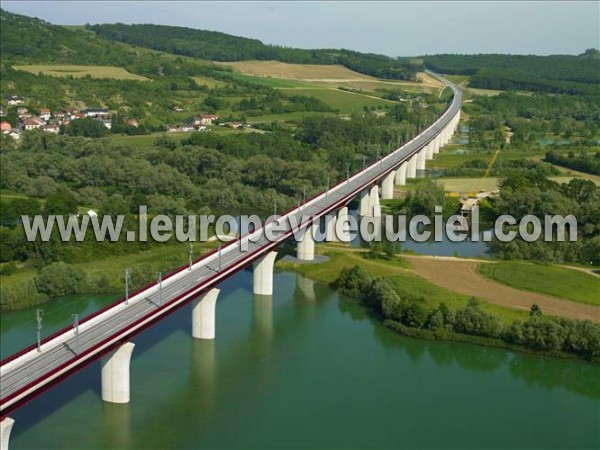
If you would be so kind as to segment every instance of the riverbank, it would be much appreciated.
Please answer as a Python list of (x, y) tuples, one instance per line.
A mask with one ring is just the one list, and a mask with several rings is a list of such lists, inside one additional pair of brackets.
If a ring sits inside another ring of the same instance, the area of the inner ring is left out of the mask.
[[(178, 243), (169, 245), (158, 245), (144, 251), (134, 253), (124, 254), (77, 264), (84, 272), (88, 279), (87, 288), (80, 292), (71, 292), (71, 294), (115, 294), (124, 293), (125, 289), (124, 273), (126, 268), (130, 270), (130, 288), (135, 289), (154, 280), (160, 271), (164, 274), (184, 265), (188, 262), (189, 254), (189, 243)], [(12, 311), (43, 304), (53, 300), (53, 298), (38, 290), (34, 281), (39, 272), (35, 268), (20, 267), (13, 274), (0, 276), (0, 311)], [(208, 242), (195, 243), (193, 249), (193, 257), (196, 258), (216, 247), (219, 242), (212, 240)]]
[[(288, 263), (278, 263), (281, 268), (293, 270), (337, 289), (342, 293), (376, 310), (388, 325), (395, 322), (401, 326), (392, 327), (403, 334), (438, 340), (451, 340), (499, 347), (531, 353), (573, 358), (575, 353), (584, 359), (596, 360), (600, 354), (597, 326), (599, 307), (562, 300), (512, 288), (487, 280), (479, 273), (472, 273), (490, 284), (475, 295), (454, 290), (434, 283), (419, 274), (415, 268), (422, 261), (436, 262), (437, 258), (411, 255), (407, 258), (373, 259), (366, 250), (345, 248), (339, 245), (328, 244), (318, 247), (318, 251), (326, 254), (330, 259), (323, 263), (303, 265)], [(505, 302), (487, 302), (485, 297), (499, 286), (512, 290), (512, 296)], [(527, 302), (532, 299), (553, 300), (561, 307), (549, 311)], [(444, 258), (438, 261), (452, 268), (462, 264), (479, 265), (482, 261)], [(579, 349), (579, 340), (586, 340), (586, 350)], [(514, 298), (516, 294), (524, 305), (515, 305)], [(461, 281), (460, 271), (452, 276)]]

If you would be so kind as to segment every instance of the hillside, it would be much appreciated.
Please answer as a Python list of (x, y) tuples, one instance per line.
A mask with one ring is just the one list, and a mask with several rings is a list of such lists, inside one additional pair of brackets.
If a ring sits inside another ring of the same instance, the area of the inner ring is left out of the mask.
[(135, 25), (115, 24), (92, 25), (88, 28), (94, 31), (98, 36), (138, 46), (150, 48), (171, 53), (216, 61), (273, 60), (290, 63), (305, 64), (338, 64), (360, 73), (387, 79), (415, 79), (415, 71), (407, 61), (391, 58), (383, 55), (362, 53), (344, 49), (322, 49), (308, 50), (263, 44), (260, 40), (239, 37), (218, 32), (171, 26), (144, 24)]
[(209, 70), (206, 62), (178, 57), (146, 49), (137, 49), (128, 45), (106, 39), (82, 28), (57, 26), (39, 19), (16, 14), (0, 9), (0, 36), (2, 44), (0, 48), (0, 58), (3, 65), (22, 64), (67, 64), (121, 67), (132, 73), (151, 78), (161, 77), (165, 75), (193, 75), (206, 74)]

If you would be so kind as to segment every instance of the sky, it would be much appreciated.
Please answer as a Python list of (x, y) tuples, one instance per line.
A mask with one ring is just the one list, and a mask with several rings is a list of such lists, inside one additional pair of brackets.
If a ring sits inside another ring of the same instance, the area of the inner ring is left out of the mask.
[(480, 1), (363, 2), (359, 1), (236, 2), (112, 1), (2, 1), (2, 8), (12, 12), (40, 18), (56, 24), (73, 25), (104, 23), (153, 23), (219, 31), (231, 34), (259, 39), (265, 43), (304, 48), (345, 48), (360, 51), (386, 54), (392, 56), (407, 56), (440, 53), (483, 53), (548, 54), (579, 54), (588, 48), (600, 46), (600, 2), (596, 1)]

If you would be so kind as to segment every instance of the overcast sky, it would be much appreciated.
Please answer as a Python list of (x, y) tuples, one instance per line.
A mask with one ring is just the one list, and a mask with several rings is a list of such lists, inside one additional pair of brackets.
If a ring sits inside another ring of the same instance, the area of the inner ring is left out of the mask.
[(578, 54), (591, 47), (598, 48), (600, 41), (600, 1), (563, 1), (501, 2), (477, 1), (453, 2), (449, 1), (417, 2), (311, 2), (307, 1), (291, 2), (220, 2), (97, 1), (2, 1), (2, 8), (13, 12), (41, 18), (56, 24), (112, 23), (116, 22), (165, 24), (220, 31), (236, 35), (257, 38), (266, 43), (306, 48), (346, 48), (361, 51), (382, 53), (394, 56), (440, 53), (461, 53)]

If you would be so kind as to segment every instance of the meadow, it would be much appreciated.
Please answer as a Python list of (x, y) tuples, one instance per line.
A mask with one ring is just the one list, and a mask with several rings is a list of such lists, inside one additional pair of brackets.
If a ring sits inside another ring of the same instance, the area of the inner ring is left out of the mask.
[(479, 267), (479, 272), (489, 278), (515, 288), (537, 292), (582, 303), (600, 306), (600, 277), (595, 275), (572, 269), (555, 266), (516, 261), (504, 261), (494, 264), (484, 264)]

